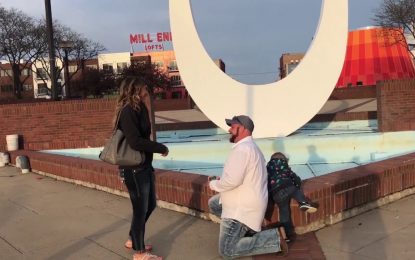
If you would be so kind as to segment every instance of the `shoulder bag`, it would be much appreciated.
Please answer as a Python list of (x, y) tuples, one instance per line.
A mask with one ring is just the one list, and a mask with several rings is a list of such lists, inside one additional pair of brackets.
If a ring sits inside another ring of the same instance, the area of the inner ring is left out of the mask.
[(99, 156), (101, 160), (110, 164), (122, 166), (137, 166), (144, 162), (145, 156), (143, 152), (132, 149), (128, 143), (123, 132), (119, 129), (117, 129), (118, 124), (121, 112), (121, 109), (117, 116), (116, 122), (115, 124), (112, 135), (106, 143), (104, 147)]

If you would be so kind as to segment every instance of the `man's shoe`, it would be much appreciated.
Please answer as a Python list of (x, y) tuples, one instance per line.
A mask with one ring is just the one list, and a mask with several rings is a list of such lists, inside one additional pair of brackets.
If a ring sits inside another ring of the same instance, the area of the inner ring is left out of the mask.
[(300, 209), (309, 213), (315, 213), (317, 210), (317, 208), (309, 203), (307, 202), (301, 202), (300, 201), (299, 206)]

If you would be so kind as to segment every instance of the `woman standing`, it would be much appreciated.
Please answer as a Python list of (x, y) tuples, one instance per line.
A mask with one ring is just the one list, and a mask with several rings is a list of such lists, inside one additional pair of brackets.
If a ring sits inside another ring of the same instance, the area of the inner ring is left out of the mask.
[(152, 166), (153, 153), (159, 153), (163, 156), (167, 156), (169, 151), (167, 147), (160, 143), (150, 140), (151, 130), (151, 123), (149, 115), (150, 96), (146, 85), (142, 80), (135, 78), (127, 78), (121, 83), (120, 90), (120, 95), (117, 100), (116, 111), (116, 115), (120, 113), (117, 128), (123, 131), (128, 144), (135, 150), (144, 152), (145, 156), (144, 162), (138, 166), (129, 167), (119, 166), (120, 175), (124, 182), (128, 190), (133, 210), (133, 215), (129, 234), (130, 238), (125, 242), (125, 247), (133, 249), (137, 251), (134, 255), (133, 259), (138, 260), (163, 259), (160, 257), (150, 254), (152, 247), (144, 244), (145, 226), (147, 220), (156, 206), (155, 182), (154, 169)]

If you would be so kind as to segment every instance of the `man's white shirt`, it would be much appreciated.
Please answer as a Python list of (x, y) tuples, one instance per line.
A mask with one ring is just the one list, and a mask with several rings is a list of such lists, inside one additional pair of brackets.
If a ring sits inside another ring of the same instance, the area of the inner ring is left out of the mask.
[(268, 201), (267, 178), (266, 162), (262, 153), (251, 136), (247, 136), (232, 146), (232, 150), (228, 158), (225, 163), (222, 175), (220, 180), (214, 180), (209, 183), (211, 189), (220, 193), (222, 208), (222, 218), (235, 219), (256, 231), (260, 231), (262, 222), (264, 217)]

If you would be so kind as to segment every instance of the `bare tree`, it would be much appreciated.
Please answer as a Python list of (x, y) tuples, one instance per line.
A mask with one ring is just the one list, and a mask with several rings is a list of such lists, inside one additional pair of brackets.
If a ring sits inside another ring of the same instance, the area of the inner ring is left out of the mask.
[(394, 40), (395, 38), (395, 44), (401, 44), (405, 46), (408, 50), (411, 55), (415, 58), (415, 54), (410, 51), (412, 47), (407, 44), (405, 35), (408, 35), (414, 39), (415, 39), (415, 0), (384, 0), (379, 8), (375, 11), (375, 15), (373, 19), (376, 24), (387, 29), (384, 32), (385, 36), (390, 37), (391, 35)]
[(74, 92), (78, 95), (80, 94), (83, 98), (87, 98), (90, 94), (95, 98), (101, 98), (105, 94), (112, 93), (115, 89), (115, 81), (114, 74), (110, 74), (103, 71), (97, 69), (87, 68), (82, 72), (84, 73), (79, 73), (74, 76), (71, 82), (71, 86)]
[[(71, 61), (71, 66), (75, 65), (76, 66), (69, 74), (67, 79), (70, 81), (74, 75), (76, 75), (78, 71), (85, 69), (85, 60), (97, 57), (97, 55), (106, 49), (100, 44), (84, 37), (80, 34), (72, 30), (68, 27), (60, 24), (58, 21), (54, 21), (53, 25), (54, 29), (54, 38), (56, 49), (56, 59), (61, 61), (61, 65), (65, 65), (65, 55), (68, 54), (68, 60)], [(38, 59), (38, 63), (34, 65), (36, 69), (43, 68), (49, 79), (50, 77), (50, 67), (49, 60), (47, 55), (41, 55)], [(65, 50), (60, 47), (62, 42), (69, 42), (71, 43), (70, 47)], [(56, 74), (60, 75), (65, 66), (56, 67)], [(46, 36), (46, 22), (42, 27), (42, 31)], [(64, 87), (69, 82), (66, 82), (60, 87)], [(44, 48), (43, 53), (45, 54), (48, 52)], [(70, 91), (68, 88), (68, 93), (70, 96)], [(47, 41), (45, 37), (43, 41)]]
[(0, 58), (8, 60), (12, 68), (12, 72), (10, 76), (12, 79), (14, 92), (17, 98), (21, 98), (22, 85), (28, 77), (21, 78), (22, 70), (25, 69), (31, 69), (31, 63), (41, 54), (43, 46), (40, 39), (41, 31), (38, 22), (24, 13), (15, 9), (10, 9), (8, 10), (0, 6)]

